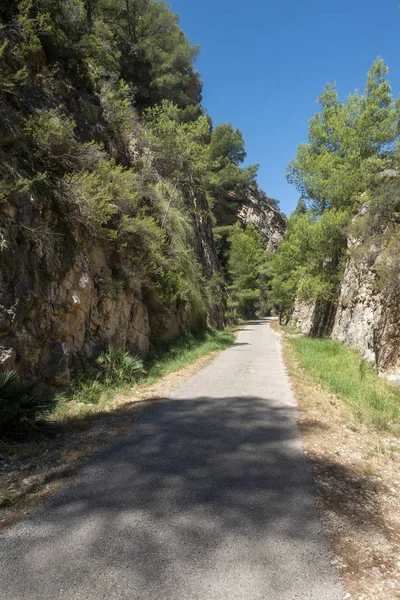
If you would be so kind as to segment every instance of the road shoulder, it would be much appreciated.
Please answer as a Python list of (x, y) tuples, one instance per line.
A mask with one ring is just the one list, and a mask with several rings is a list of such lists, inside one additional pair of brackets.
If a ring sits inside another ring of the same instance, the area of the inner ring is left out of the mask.
[(334, 562), (337, 566), (349, 592), (348, 598), (359, 600), (399, 600), (400, 593), (400, 441), (390, 435), (370, 430), (355, 420), (354, 415), (331, 393), (312, 381), (298, 363), (295, 352), (276, 322), (271, 325), (281, 339), (284, 360), (300, 412), (299, 424), (306, 453), (310, 460), (317, 491), (317, 506), (325, 532), (332, 544), (335, 555)]

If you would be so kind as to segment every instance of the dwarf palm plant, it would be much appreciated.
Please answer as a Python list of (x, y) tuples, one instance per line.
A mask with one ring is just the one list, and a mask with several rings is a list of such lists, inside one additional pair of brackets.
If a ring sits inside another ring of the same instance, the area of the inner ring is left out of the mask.
[(130, 354), (121, 347), (117, 346), (109, 346), (105, 352), (96, 360), (101, 370), (101, 379), (107, 384), (112, 384), (134, 383), (144, 372), (143, 363), (140, 357)]
[(0, 439), (11, 441), (21, 441), (27, 439), (41, 440), (49, 434), (51, 427), (45, 419), (54, 408), (56, 401), (53, 394), (43, 390), (36, 384), (22, 381), (17, 373), (13, 372), (0, 373)]

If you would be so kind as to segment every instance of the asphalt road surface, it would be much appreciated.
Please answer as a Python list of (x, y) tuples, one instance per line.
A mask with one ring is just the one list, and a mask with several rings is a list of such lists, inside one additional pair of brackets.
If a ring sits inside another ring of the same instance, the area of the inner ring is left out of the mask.
[(177, 390), (169, 400), (155, 404), (135, 425), (133, 434), (120, 440), (87, 465), (76, 482), (54, 497), (35, 513), (0, 537), (0, 600), (114, 600), (342, 600), (344, 592), (337, 573), (331, 565), (331, 551), (319, 523), (315, 507), (315, 493), (309, 465), (303, 452), (296, 422), (296, 407), (282, 363), (278, 339), (265, 320), (246, 325), (233, 346)]

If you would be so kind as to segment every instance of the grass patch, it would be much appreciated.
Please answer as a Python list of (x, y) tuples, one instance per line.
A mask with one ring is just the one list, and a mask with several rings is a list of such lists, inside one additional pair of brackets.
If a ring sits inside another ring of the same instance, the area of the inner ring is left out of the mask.
[(296, 327), (289, 325), (280, 325), (281, 329), (287, 334), (292, 335), (297, 335), (302, 333), (300, 329)]
[[(121, 404), (119, 396), (131, 399), (163, 377), (180, 370), (201, 358), (215, 351), (221, 351), (232, 345), (235, 339), (234, 329), (229, 328), (223, 331), (210, 329), (194, 334), (188, 334), (163, 347), (153, 350), (145, 364), (139, 357), (131, 355), (123, 349), (110, 346), (89, 369), (83, 372), (74, 380), (68, 393), (57, 395), (52, 402), (53, 409), (44, 421), (44, 425), (54, 434), (73, 431), (84, 431), (118, 409)], [(36, 444), (29, 444), (30, 439), (21, 439), (20, 443), (10, 443), (2, 438), (0, 425), (0, 453), (17, 455), (26, 449), (28, 457), (35, 452)]]
[(138, 357), (132, 357), (121, 349), (110, 348), (97, 361), (97, 367), (81, 374), (73, 383), (70, 396), (59, 396), (57, 408), (53, 414), (55, 420), (68, 426), (71, 417), (82, 417), (82, 426), (85, 426), (85, 417), (89, 418), (109, 410), (114, 397), (119, 393), (129, 393), (134, 386), (143, 388), (151, 385), (164, 376), (177, 371), (191, 364), (201, 357), (216, 351), (224, 350), (234, 343), (235, 337), (234, 330), (229, 328), (223, 331), (210, 329), (194, 334), (187, 334), (172, 342), (154, 350), (143, 365)]
[(148, 385), (153, 383), (157, 380), (166, 375), (178, 370), (195, 361), (201, 357), (215, 351), (224, 350), (233, 344), (235, 340), (235, 334), (233, 329), (228, 328), (223, 331), (219, 331), (211, 329), (195, 334), (188, 334), (166, 346), (157, 350), (150, 359), (147, 366), (147, 376), (141, 383)]
[(362, 423), (371, 424), (377, 428), (400, 434), (400, 389), (379, 377), (371, 364), (364, 360), (360, 360), (357, 351), (345, 347), (342, 343), (327, 339), (317, 339), (305, 337), (289, 338), (289, 342), (295, 349), (301, 365), (314, 381), (318, 381), (330, 391), (334, 393), (344, 402), (352, 408), (358, 420)]

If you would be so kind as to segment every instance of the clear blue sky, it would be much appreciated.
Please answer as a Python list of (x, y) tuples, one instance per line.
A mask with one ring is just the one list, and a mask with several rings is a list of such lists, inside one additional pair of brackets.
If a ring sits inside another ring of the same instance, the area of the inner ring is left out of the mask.
[(298, 142), (307, 141), (307, 122), (319, 108), (315, 101), (322, 87), (329, 81), (337, 81), (339, 93), (344, 98), (356, 88), (363, 88), (367, 71), (375, 58), (380, 55), (390, 68), (389, 79), (396, 97), (400, 92), (400, 11), (397, 10), (400, 0), (247, 0), (169, 0), (172, 10), (181, 16), (181, 26), (192, 43), (202, 45), (197, 65), (204, 83), (203, 103), (215, 124), (229, 121), (242, 130), (245, 139), (249, 163), (260, 163), (259, 182), (268, 195), (280, 200), (282, 210), (288, 214), (295, 208), (299, 193), (285, 181), (286, 164), (295, 156)]

